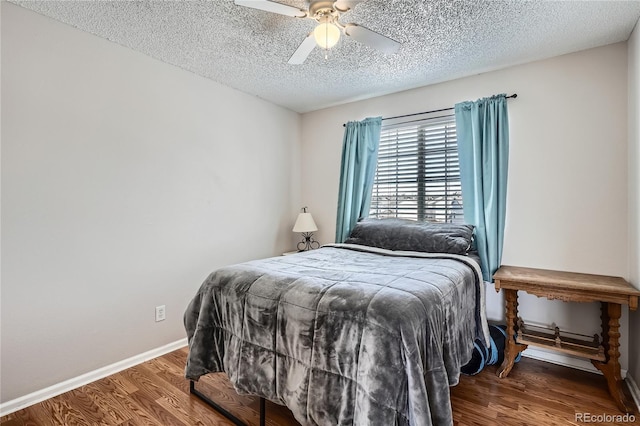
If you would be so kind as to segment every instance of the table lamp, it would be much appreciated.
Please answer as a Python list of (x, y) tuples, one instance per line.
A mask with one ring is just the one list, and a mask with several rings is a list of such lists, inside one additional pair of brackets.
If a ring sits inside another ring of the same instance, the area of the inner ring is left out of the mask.
[(297, 218), (297, 219), (293, 228), (293, 232), (297, 232), (302, 233), (303, 240), (296, 245), (299, 252), (315, 249), (319, 248), (319, 242), (313, 239), (313, 232), (317, 231), (318, 229), (312, 216), (311, 213), (307, 212), (307, 207), (303, 207)]

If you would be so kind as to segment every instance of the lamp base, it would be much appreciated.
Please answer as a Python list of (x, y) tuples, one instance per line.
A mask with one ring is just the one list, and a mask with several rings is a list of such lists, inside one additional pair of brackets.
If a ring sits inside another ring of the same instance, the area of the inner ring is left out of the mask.
[(302, 233), (303, 239), (303, 240), (298, 243), (297, 246), (298, 251), (301, 252), (319, 248), (320, 246), (319, 242), (313, 239), (313, 235), (312, 231), (307, 233)]

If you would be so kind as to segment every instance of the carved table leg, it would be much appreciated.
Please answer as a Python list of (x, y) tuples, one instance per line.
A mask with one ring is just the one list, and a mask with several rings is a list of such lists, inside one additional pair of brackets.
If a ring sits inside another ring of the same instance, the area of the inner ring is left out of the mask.
[(592, 360), (592, 364), (602, 372), (607, 381), (609, 391), (620, 410), (626, 413), (635, 413), (633, 405), (626, 396), (623, 390), (623, 381), (621, 377), (619, 359), (620, 355), (619, 350), (619, 319), (621, 315), (621, 304), (601, 302), (601, 314), (603, 333), (603, 346), (605, 350), (606, 358), (606, 362)]
[(503, 362), (496, 374), (501, 378), (506, 377), (512, 369), (515, 359), (519, 353), (526, 349), (528, 345), (518, 344), (515, 340), (515, 336), (517, 325), (517, 309), (518, 305), (517, 294), (517, 290), (507, 289), (503, 289), (505, 294), (506, 331), (507, 335), (505, 341), (505, 353)]

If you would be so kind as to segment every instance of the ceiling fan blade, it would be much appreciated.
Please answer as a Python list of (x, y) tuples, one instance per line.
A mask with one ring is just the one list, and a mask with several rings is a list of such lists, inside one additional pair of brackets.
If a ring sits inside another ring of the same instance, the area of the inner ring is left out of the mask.
[(337, 0), (334, 4), (333, 8), (337, 10), (340, 12), (345, 12), (349, 10), (351, 10), (359, 3), (363, 2), (365, 0)]
[(387, 37), (373, 31), (365, 27), (360, 26), (356, 24), (347, 24), (344, 31), (347, 36), (349, 36), (362, 43), (385, 53), (391, 54), (397, 52), (400, 46), (400, 43)]
[(234, 4), (241, 6), (252, 8), (274, 13), (293, 17), (297, 17), (302, 18), (307, 16), (307, 12), (288, 5), (283, 4), (267, 0), (235, 0)]
[(300, 45), (290, 58), (288, 62), (289, 64), (298, 65), (302, 64), (313, 50), (316, 46), (316, 42), (312, 31), (305, 39)]

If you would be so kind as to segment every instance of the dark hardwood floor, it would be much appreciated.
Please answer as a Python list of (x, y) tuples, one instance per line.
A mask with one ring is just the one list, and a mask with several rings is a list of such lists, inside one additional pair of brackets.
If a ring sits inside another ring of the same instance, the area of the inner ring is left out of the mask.
[[(189, 393), (189, 384), (183, 377), (186, 348), (168, 354), (6, 416), (0, 419), (0, 426), (53, 425), (233, 425)], [(605, 379), (601, 376), (524, 358), (514, 368), (508, 378), (501, 380), (495, 374), (496, 366), (489, 367), (477, 376), (462, 376), (460, 384), (452, 389), (452, 400), (455, 424), (460, 425), (578, 425), (586, 423), (576, 420), (576, 413), (621, 415), (607, 393)], [(237, 416), (253, 425), (258, 425), (259, 405), (257, 398), (238, 396), (222, 373), (203, 378), (198, 384), (198, 389), (214, 398)], [(267, 402), (267, 425), (298, 425), (287, 409)], [(636, 415), (636, 424), (640, 424), (640, 418)], [(601, 424), (629, 424), (625, 423), (596, 423)]]

